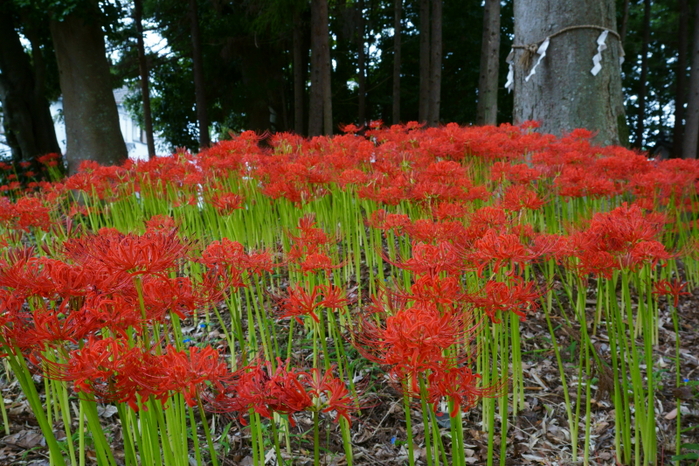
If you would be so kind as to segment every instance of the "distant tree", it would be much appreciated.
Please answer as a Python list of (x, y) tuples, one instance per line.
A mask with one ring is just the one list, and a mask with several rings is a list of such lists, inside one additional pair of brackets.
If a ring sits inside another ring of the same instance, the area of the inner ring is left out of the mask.
[(202, 52), (198, 11), (197, 0), (189, 0), (188, 14), (190, 23), (190, 30), (192, 46), (192, 57), (195, 93), (196, 109), (198, 123), (199, 139), (199, 147), (204, 148), (210, 146), (209, 125), (205, 81)]
[(687, 0), (679, 0), (679, 5), (677, 18), (678, 24), (678, 55), (676, 73), (674, 116), (673, 136), (672, 157), (677, 158), (682, 157), (682, 146), (686, 97), (687, 85), (687, 59), (688, 37), (688, 27), (689, 9)]
[(401, 32), (402, 4), (402, 0), (394, 0), (394, 21), (393, 25), (394, 29), (393, 50), (393, 68), (392, 91), (392, 121), (394, 125), (400, 123), (401, 85)]
[(101, 26), (103, 19), (97, 0), (77, 0), (63, 11), (54, 10), (50, 26), (58, 64), (66, 128), (66, 156), (69, 174), (74, 174), (83, 160), (92, 160), (104, 165), (120, 164), (127, 159), (127, 151), (120, 128), (117, 110), (112, 88), (112, 80), (105, 50), (104, 33)]
[(643, 0), (644, 9), (643, 30), (643, 36), (641, 52), (641, 69), (638, 96), (638, 117), (636, 123), (636, 131), (634, 144), (638, 147), (643, 147), (646, 111), (647, 84), (649, 67), (648, 60), (649, 47), (650, 43), (651, 25), (651, 0)]
[(32, 41), (32, 50), (35, 62), (33, 66), (21, 43), (17, 28), (16, 16), (17, 11), (10, 0), (0, 0), (0, 100), (2, 104), (7, 139), (12, 151), (12, 158), (15, 163), (31, 161), (37, 156), (53, 152), (59, 154), (60, 150), (55, 134), (54, 125), (44, 90), (44, 66), (38, 41)]
[(322, 134), (331, 135), (333, 131), (331, 81), (331, 71), (329, 43), (329, 29), (328, 0), (312, 0), (311, 5), (311, 89), (309, 109), (309, 134), (313, 136)]
[(683, 142), (683, 157), (693, 159), (697, 158), (697, 145), (699, 141), (699, 2), (697, 2), (694, 13), (694, 32), (693, 45), (691, 59), (691, 71), (688, 84), (689, 94), (687, 102), (686, 119)]
[(497, 121), (497, 108), (500, 49), (500, 0), (485, 0), (484, 7), (483, 30), (481, 51), (477, 114), (476, 123), (480, 125), (495, 125)]
[(155, 156), (155, 149), (153, 128), (149, 86), (149, 74), (143, 34), (142, 16), (143, 12), (143, 4), (142, 0), (134, 0), (133, 11), (133, 17), (136, 29), (139, 68), (141, 91), (141, 95), (143, 106), (143, 114), (144, 128), (149, 158)]

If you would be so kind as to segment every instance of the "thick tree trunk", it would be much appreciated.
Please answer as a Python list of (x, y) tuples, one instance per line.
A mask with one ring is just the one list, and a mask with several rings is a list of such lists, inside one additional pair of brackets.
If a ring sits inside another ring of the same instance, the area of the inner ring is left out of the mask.
[[(591, 74), (593, 56), (597, 53), (597, 40), (601, 32), (597, 29), (584, 28), (568, 30), (551, 38), (545, 58), (527, 82), (525, 78), (530, 72), (532, 66), (525, 67), (520, 60), (525, 51), (516, 47), (514, 94), (514, 123), (518, 124), (528, 120), (535, 120), (541, 123), (540, 131), (560, 135), (577, 128), (585, 128), (597, 133), (594, 140), (601, 145), (624, 143), (628, 135), (623, 108), (619, 56), (619, 42), (615, 35), (609, 34), (606, 41), (608, 49), (603, 52), (600, 72), (595, 76)], [(584, 2), (576, 0), (517, 0), (514, 4), (515, 32), (515, 45), (538, 45), (547, 37), (568, 27), (580, 25), (596, 25), (616, 32), (615, 4), (613, 0), (591, 0)], [(532, 65), (538, 61), (538, 54), (532, 58)]]
[(639, 148), (643, 147), (645, 126), (646, 100), (648, 72), (648, 57), (650, 37), (650, 24), (651, 4), (651, 0), (644, 0), (644, 10), (643, 35), (641, 57), (641, 66), (640, 85), (638, 95), (638, 112), (635, 139), (634, 145)]
[[(304, 54), (304, 45), (302, 29), (300, 21), (297, 16), (293, 32), (293, 63), (294, 95), (294, 131), (300, 135), (305, 134), (304, 129), (304, 112), (305, 90), (305, 78), (304, 67), (306, 63), (303, 56)], [(308, 54), (308, 50), (306, 48), (305, 53)]]
[(402, 6), (402, 0), (394, 0), (394, 39), (393, 44), (394, 48), (393, 67), (392, 109), (392, 120), (393, 124), (400, 124), (400, 88), (401, 52), (401, 28)]
[(357, 121), (359, 126), (363, 126), (366, 122), (366, 68), (365, 64), (366, 60), (365, 45), (365, 31), (364, 8), (364, 0), (358, 0), (356, 5), (357, 11), (357, 29), (356, 33), (357, 47), (358, 91), (358, 117)]
[(146, 59), (143, 35), (142, 16), (142, 0), (134, 0), (134, 20), (137, 31), (137, 43), (141, 90), (143, 106), (144, 129), (146, 136), (148, 155), (150, 159), (155, 156), (155, 150), (149, 90), (149, 73)]
[(442, 13), (443, 7), (442, 0), (432, 0), (432, 5), (430, 31), (431, 35), (430, 54), (430, 93), (428, 115), (428, 124), (431, 126), (437, 126), (440, 121), (441, 89), (442, 59)]
[(687, 61), (688, 33), (688, 25), (689, 9), (687, 0), (679, 0), (679, 5), (678, 26), (679, 32), (678, 55), (675, 100), (672, 157), (677, 158), (682, 157), (682, 144), (685, 110), (684, 106), (686, 102), (686, 86), (687, 79), (686, 75)]
[(694, 14), (694, 33), (692, 53), (691, 68), (689, 83), (689, 93), (687, 103), (686, 119), (683, 142), (683, 158), (697, 158), (697, 145), (699, 141), (699, 2), (697, 2)]
[(37, 72), (43, 73), (40, 52), (37, 48), (33, 49), (38, 62), (36, 69), (32, 68), (29, 57), (25, 53), (16, 30), (12, 13), (6, 4), (0, 4), (0, 99), (3, 105), (4, 124), (8, 133), (8, 142), (11, 142), (12, 156), (14, 162), (29, 161), (37, 156), (53, 152), (61, 152), (56, 137), (48, 103), (43, 93), (42, 75), (37, 76)]
[(478, 94), (477, 114), (476, 123), (480, 125), (497, 125), (497, 107), (500, 37), (500, 0), (486, 0), (484, 7), (483, 33), (482, 40)]
[(209, 147), (210, 143), (206, 93), (205, 92), (205, 81), (203, 67), (203, 60), (201, 46), (201, 40), (197, 8), (197, 0), (189, 0), (189, 14), (192, 45), (193, 73), (194, 77), (196, 109), (199, 133), (199, 143), (201, 148)]
[(105, 52), (104, 35), (98, 20), (100, 13), (96, 1), (91, 0), (83, 2), (90, 15), (87, 19), (76, 12), (70, 13), (60, 21), (52, 20), (50, 27), (57, 59), (67, 138), (66, 158), (70, 175), (76, 173), (81, 161), (92, 160), (104, 165), (114, 165), (123, 163), (127, 158), (127, 151), (120, 129), (118, 114), (111, 84), (111, 77)]
[(418, 110), (420, 122), (428, 122), (430, 91), (430, 73), (431, 69), (430, 64), (430, 0), (420, 0), (420, 60), (419, 64), (420, 70), (419, 74), (420, 78), (419, 97)]

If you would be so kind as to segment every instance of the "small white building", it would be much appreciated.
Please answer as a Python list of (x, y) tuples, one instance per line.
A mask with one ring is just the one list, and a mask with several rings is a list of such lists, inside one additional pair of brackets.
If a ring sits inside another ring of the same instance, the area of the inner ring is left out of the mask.
[[(145, 131), (140, 126), (138, 122), (132, 119), (127, 110), (124, 104), (125, 99), (129, 92), (125, 86), (121, 88), (114, 90), (114, 95), (117, 106), (121, 131), (131, 160), (148, 160), (148, 155)], [(56, 136), (62, 153), (66, 152), (66, 132), (62, 109), (62, 100), (60, 97), (57, 101), (51, 104), (50, 109), (55, 125)], [(9, 146), (3, 144), (4, 140), (4, 129), (0, 121), (0, 158), (9, 158), (11, 152)], [(155, 134), (155, 142), (156, 152), (163, 153), (167, 152), (167, 143)]]

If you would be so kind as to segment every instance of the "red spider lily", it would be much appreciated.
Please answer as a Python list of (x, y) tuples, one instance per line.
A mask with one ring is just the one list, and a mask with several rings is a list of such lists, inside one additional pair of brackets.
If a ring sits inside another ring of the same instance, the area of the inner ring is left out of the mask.
[(332, 375), (332, 371), (327, 371), (322, 377), (319, 369), (312, 369), (310, 373), (306, 378), (306, 382), (309, 387), (309, 393), (317, 399), (321, 400), (322, 404), (322, 411), (327, 413), (335, 410), (336, 414), (335, 419), (339, 421), (340, 418), (345, 418), (351, 425), (350, 411), (356, 410), (356, 404), (350, 395), (349, 391), (345, 383)]
[(530, 188), (522, 185), (512, 185), (506, 189), (502, 205), (504, 209), (516, 212), (524, 209), (537, 210), (545, 204), (545, 201), (539, 199), (536, 192)]
[(497, 396), (501, 389), (497, 385), (489, 387), (478, 387), (481, 376), (472, 373), (474, 372), (468, 367), (464, 366), (460, 367), (456, 367), (446, 364), (438, 367), (429, 374), (427, 378), (428, 382), (428, 398), (433, 405), (436, 411), (443, 396), (452, 399), (453, 405), (450, 415), (452, 418), (456, 416), (460, 408), (462, 412), (466, 412), (476, 404), (479, 399), (486, 397), (493, 397)]
[(131, 277), (146, 274), (158, 274), (174, 268), (185, 258), (190, 248), (190, 244), (183, 242), (177, 235), (177, 231), (149, 231), (142, 235), (130, 234), (124, 234), (114, 231), (101, 231), (96, 235), (91, 235), (76, 239), (70, 239), (64, 243), (64, 252), (67, 257), (95, 272)]
[(344, 308), (350, 304), (350, 301), (346, 298), (344, 290), (333, 285), (319, 285), (322, 293), (322, 300), (320, 301), (320, 305), (329, 309), (340, 309)]
[(670, 282), (668, 279), (659, 280), (653, 284), (653, 294), (671, 296), (673, 299), (673, 305), (675, 309), (677, 309), (680, 296), (690, 296), (691, 292), (683, 291), (688, 284), (687, 282), (682, 282), (676, 278)]
[(319, 301), (321, 288), (316, 285), (310, 293), (300, 286), (295, 286), (288, 289), (289, 296), (282, 301), (282, 309), (283, 313), (279, 318), (293, 317), (301, 326), (303, 323), (300, 316), (310, 316), (316, 322), (320, 321), (315, 311), (321, 306), (321, 301)]
[(509, 265), (510, 271), (514, 271), (515, 265), (523, 266), (527, 263), (535, 259), (535, 254), (527, 247), (520, 242), (520, 238), (516, 235), (507, 233), (499, 234), (493, 229), (487, 231), (482, 238), (475, 241), (473, 246), (473, 250), (466, 255), (467, 259), (476, 266), (479, 275), (482, 275), (485, 268), (489, 265), (493, 267), (493, 272), (497, 272), (501, 268)]
[(220, 215), (230, 215), (234, 211), (242, 208), (244, 199), (240, 195), (233, 193), (217, 193), (211, 196), (210, 202)]
[(449, 306), (462, 301), (466, 295), (463, 291), (458, 278), (453, 276), (442, 277), (436, 276), (425, 275), (416, 279), (414, 283), (411, 287), (411, 295), (404, 297), (413, 301), (416, 306)]
[(469, 297), (469, 299), (477, 308), (481, 308), (491, 320), (494, 324), (499, 322), (496, 316), (498, 311), (505, 312), (510, 311), (524, 319), (526, 318), (526, 312), (534, 310), (538, 307), (539, 292), (535, 290), (535, 282), (527, 282), (517, 279), (511, 284), (490, 280), (485, 285), (477, 294)]
[(324, 253), (311, 253), (306, 255), (304, 259), (299, 264), (303, 274), (313, 273), (321, 271), (328, 273), (332, 270), (344, 267), (345, 262), (335, 265), (332, 264), (332, 259)]
[(441, 241), (435, 245), (416, 242), (413, 242), (412, 249), (413, 257), (407, 260), (400, 262), (393, 262), (386, 258), (384, 260), (398, 267), (412, 272), (419, 276), (428, 275), (433, 277), (438, 275), (443, 272), (450, 274), (459, 274), (463, 269), (462, 260), (456, 246), (446, 241)]
[(174, 313), (181, 319), (191, 316), (193, 312), (198, 306), (199, 303), (195, 294), (191, 280), (187, 277), (169, 278), (158, 276), (144, 278), (142, 285), (143, 297), (147, 318), (151, 321), (156, 322), (162, 322), (170, 312)]
[(245, 272), (255, 275), (259, 275), (264, 271), (271, 272), (279, 264), (274, 264), (270, 252), (256, 252), (246, 253), (243, 245), (236, 241), (231, 241), (227, 238), (223, 238), (219, 241), (215, 241), (209, 244), (206, 249), (202, 252), (202, 256), (198, 261), (210, 267), (215, 267), (222, 266), (228, 269), (232, 273), (240, 276)]
[(149, 220), (145, 221), (145, 225), (148, 230), (154, 230), (171, 231), (176, 229), (175, 219), (169, 216), (165, 215), (158, 214), (151, 217)]
[(98, 401), (128, 403), (132, 409), (139, 410), (141, 403), (152, 396), (164, 402), (169, 395), (162, 361), (152, 353), (139, 347), (129, 347), (125, 339), (112, 338), (96, 339), (91, 337), (82, 348), (71, 351), (65, 364), (49, 363), (49, 377), (65, 381), (72, 381), (76, 392), (93, 394)]
[(164, 370), (165, 380), (163, 384), (163, 388), (174, 392), (183, 394), (185, 400), (189, 406), (195, 406), (198, 402), (200, 392), (207, 387), (207, 384), (212, 384), (216, 390), (223, 390), (223, 385), (230, 377), (226, 362), (221, 359), (219, 352), (208, 346), (201, 349), (192, 346), (188, 351), (180, 351), (169, 345), (161, 359)]
[(213, 398), (209, 400), (214, 409), (223, 412), (237, 412), (241, 413), (241, 422), (245, 423), (242, 414), (251, 408), (265, 418), (272, 419), (273, 413), (288, 414), (290, 425), (295, 426), (292, 414), (306, 410), (314, 404), (303, 382), (308, 377), (307, 373), (291, 370), (287, 370), (279, 360), (277, 369), (273, 372), (270, 363), (253, 365), (242, 369), (234, 374), (232, 384), (228, 385)]
[(364, 318), (359, 325), (361, 330), (356, 336), (357, 348), (364, 357), (376, 363), (392, 366), (391, 372), (394, 377), (401, 378), (408, 376), (415, 382), (414, 377), (423, 372), (431, 370), (446, 360), (445, 351), (463, 338), (465, 332), (463, 318), (456, 313), (447, 312), (443, 313), (434, 308), (414, 307), (400, 310), (394, 315), (386, 318), (384, 325), (378, 325), (371, 319)]

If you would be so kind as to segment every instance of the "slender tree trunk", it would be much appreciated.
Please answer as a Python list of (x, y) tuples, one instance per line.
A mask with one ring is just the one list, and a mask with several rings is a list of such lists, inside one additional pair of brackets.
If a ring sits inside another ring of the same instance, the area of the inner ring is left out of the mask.
[(687, 79), (686, 75), (687, 63), (688, 31), (688, 25), (689, 9), (687, 0), (679, 0), (679, 5), (678, 26), (679, 32), (678, 59), (676, 75), (676, 82), (675, 103), (673, 136), (672, 157), (677, 158), (682, 157), (682, 144), (685, 110), (684, 106), (686, 102), (686, 86)]
[(319, 0), (320, 17), (321, 39), (321, 55), (322, 73), (323, 109), (323, 124), (324, 134), (328, 136), (333, 134), (332, 92), (331, 87), (332, 66), (331, 63), (330, 50), (329, 19), (328, 0)]
[(56, 137), (48, 103), (43, 92), (43, 63), (38, 42), (32, 42), (35, 59), (35, 69), (31, 66), (29, 57), (25, 53), (16, 30), (12, 13), (9, 9), (0, 4), (0, 99), (3, 105), (4, 123), (8, 133), (8, 142), (11, 142), (13, 162), (29, 161), (37, 156), (53, 152), (61, 152)]
[(199, 143), (201, 148), (210, 146), (209, 127), (205, 86), (205, 81), (203, 67), (203, 61), (201, 45), (201, 40), (197, 7), (197, 0), (189, 0), (189, 14), (192, 45), (193, 73), (194, 77), (196, 109), (199, 132)]
[(629, 0), (624, 0), (622, 18), (622, 22), (620, 28), (620, 36), (622, 44), (626, 43), (625, 42), (628, 25), (629, 11)]
[(153, 130), (151, 108), (149, 90), (149, 73), (146, 58), (144, 41), (143, 36), (142, 13), (142, 0), (134, 0), (134, 20), (137, 31), (137, 43), (141, 90), (143, 106), (144, 129), (146, 136), (148, 154), (149, 158), (155, 157), (155, 150)]
[(69, 175), (76, 173), (82, 161), (91, 160), (103, 165), (115, 165), (123, 163), (127, 158), (127, 151), (120, 128), (117, 109), (111, 85), (112, 81), (106, 56), (103, 32), (99, 24), (100, 12), (96, 0), (90, 0), (80, 4), (89, 10), (87, 19), (76, 12), (71, 12), (60, 21), (52, 20), (50, 27), (57, 59), (66, 130), (66, 157)]
[[(306, 62), (303, 58), (304, 50), (303, 35), (300, 21), (297, 15), (293, 32), (293, 66), (294, 88), (294, 131), (300, 135), (305, 134), (304, 129), (304, 111), (305, 89), (305, 79), (304, 66)], [(306, 54), (309, 52), (306, 49)]]
[(364, 0), (358, 0), (356, 5), (357, 11), (357, 29), (356, 33), (357, 45), (358, 91), (358, 125), (363, 126), (366, 122), (366, 92), (365, 39)]
[(639, 148), (643, 147), (644, 138), (646, 102), (648, 71), (648, 57), (650, 37), (650, 26), (651, 0), (644, 0), (644, 15), (643, 36), (641, 56), (641, 67), (640, 86), (638, 94), (638, 115), (635, 138), (635, 146)]
[(441, 91), (442, 59), (442, 20), (443, 0), (432, 0), (431, 22), (430, 27), (431, 36), (430, 77), (430, 92), (428, 116), (428, 124), (431, 126), (438, 126), (440, 121)]
[[(524, 50), (516, 48), (514, 90), (514, 123), (519, 124), (528, 120), (540, 121), (540, 131), (560, 135), (578, 128), (585, 128), (596, 133), (595, 142), (603, 145), (620, 144), (628, 135), (623, 107), (619, 58), (619, 41), (613, 34), (609, 34), (606, 41), (607, 47), (602, 56), (602, 68), (596, 76), (590, 72), (593, 65), (592, 58), (597, 52), (597, 40), (602, 31), (595, 29), (573, 29), (551, 38), (546, 57), (536, 69), (536, 74), (525, 80), (531, 69), (520, 62)], [(519, 0), (514, 3), (515, 33), (515, 45), (537, 45), (548, 36), (568, 27), (578, 25), (594, 25), (616, 30), (615, 2), (611, 0)], [(536, 63), (539, 57), (535, 56), (532, 62)]]
[(392, 120), (393, 124), (400, 124), (400, 91), (401, 87), (400, 83), (401, 57), (401, 28), (402, 6), (402, 0), (394, 0), (394, 37), (393, 78), (392, 101)]
[(311, 61), (310, 65), (311, 83), (309, 109), (309, 126), (308, 130), (309, 136), (317, 136), (322, 134), (323, 130), (323, 124), (324, 96), (322, 84), (324, 71), (322, 56), (323, 32), (320, 4), (324, 0), (312, 0), (311, 9)]
[(687, 102), (686, 119), (683, 142), (683, 157), (689, 159), (693, 159), (697, 158), (697, 145), (699, 141), (699, 3), (697, 1), (694, 14), (694, 33), (690, 76), (689, 83), (689, 93)]
[(497, 108), (499, 61), (500, 37), (500, 0), (485, 0), (483, 30), (480, 65), (479, 86), (476, 124), (481, 125), (497, 125)]
[(420, 0), (420, 61), (419, 65), (420, 69), (419, 106), (419, 118), (420, 122), (428, 122), (430, 91), (430, 73), (431, 69), (430, 64), (430, 0)]

